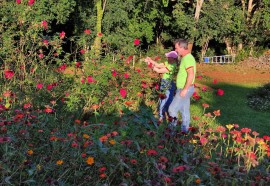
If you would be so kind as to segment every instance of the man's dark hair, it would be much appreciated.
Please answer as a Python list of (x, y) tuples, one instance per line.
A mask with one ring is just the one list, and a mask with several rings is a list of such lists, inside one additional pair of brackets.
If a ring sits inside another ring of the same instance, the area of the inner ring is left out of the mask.
[(179, 39), (175, 40), (174, 44), (178, 44), (181, 48), (182, 47), (187, 50), (188, 48), (188, 41), (185, 39)]

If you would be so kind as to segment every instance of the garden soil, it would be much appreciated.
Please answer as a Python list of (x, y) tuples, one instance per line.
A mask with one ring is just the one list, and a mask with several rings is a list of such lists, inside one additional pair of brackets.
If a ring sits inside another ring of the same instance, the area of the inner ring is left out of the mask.
[(255, 84), (259, 84), (264, 85), (262, 84), (270, 83), (270, 62), (268, 63), (260, 63), (258, 59), (249, 58), (247, 61), (244, 61), (237, 64), (222, 64), (224, 65), (218, 64), (197, 64), (197, 76), (208, 77), (214, 80), (214, 78), (217, 82), (232, 83)]

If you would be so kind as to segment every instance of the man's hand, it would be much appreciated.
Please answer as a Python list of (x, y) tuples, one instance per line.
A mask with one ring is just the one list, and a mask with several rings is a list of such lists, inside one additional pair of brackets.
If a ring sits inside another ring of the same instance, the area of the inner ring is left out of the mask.
[(187, 93), (187, 89), (182, 89), (181, 93), (180, 91), (180, 96), (183, 97), (185, 97)]

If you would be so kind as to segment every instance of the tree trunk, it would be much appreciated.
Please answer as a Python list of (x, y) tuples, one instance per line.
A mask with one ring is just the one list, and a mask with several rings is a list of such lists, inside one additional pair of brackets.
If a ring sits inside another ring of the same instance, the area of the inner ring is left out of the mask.
[[(96, 3), (97, 16), (96, 27), (97, 34), (102, 33), (102, 20), (103, 16), (104, 8), (102, 5), (102, 0), (98, 0)], [(101, 50), (101, 36), (99, 36), (97, 35), (94, 41), (94, 51), (95, 55), (98, 59), (100, 58)]]
[(230, 40), (230, 38), (225, 38), (224, 41), (225, 42), (227, 51), (230, 56), (232, 53), (232, 44)]
[(203, 59), (208, 48), (209, 40), (209, 38), (206, 38), (206, 40), (203, 45), (202, 47), (201, 54), (201, 61)]
[[(197, 0), (197, 2), (195, 12), (194, 19), (196, 23), (199, 21), (200, 14), (201, 10), (204, 0)], [(192, 36), (191, 40), (188, 45), (189, 50), (191, 53), (193, 46), (194, 40), (194, 36)], [(197, 28), (196, 29), (196, 25), (194, 28), (194, 32), (195, 32)]]

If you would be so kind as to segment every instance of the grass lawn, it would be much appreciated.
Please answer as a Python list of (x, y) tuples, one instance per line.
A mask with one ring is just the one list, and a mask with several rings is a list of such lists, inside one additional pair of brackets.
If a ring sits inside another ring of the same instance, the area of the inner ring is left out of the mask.
[[(218, 123), (223, 125), (230, 124), (239, 124), (240, 128), (246, 127), (258, 132), (262, 135), (269, 135), (270, 131), (270, 112), (264, 112), (256, 111), (250, 108), (247, 104), (247, 95), (253, 91), (253, 90), (262, 85), (262, 83), (256, 82), (244, 83), (239, 80), (239, 83), (235, 82), (231, 83), (227, 82), (218, 82), (217, 84), (213, 84), (213, 79), (209, 77), (205, 77), (200, 80), (197, 80), (198, 83), (211, 87), (215, 90), (220, 89), (224, 90), (224, 96), (218, 96), (214, 94), (210, 94), (204, 95), (203, 100), (210, 105), (209, 110), (216, 110), (221, 109), (221, 116), (216, 119)], [(197, 112), (195, 106), (193, 106), (195, 114)]]

